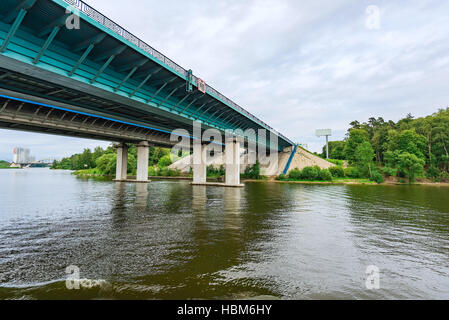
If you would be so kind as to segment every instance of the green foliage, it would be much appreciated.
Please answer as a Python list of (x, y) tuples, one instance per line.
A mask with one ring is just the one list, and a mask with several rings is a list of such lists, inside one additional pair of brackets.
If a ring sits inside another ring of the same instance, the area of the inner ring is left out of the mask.
[(156, 166), (150, 166), (148, 170), (148, 173), (151, 178), (151, 176), (156, 177), (176, 177), (181, 176), (181, 171), (177, 169), (170, 169), (167, 167), (163, 167), (159, 168)]
[(219, 178), (225, 176), (225, 168), (222, 164), (219, 168), (214, 167), (213, 165), (209, 165), (206, 170), (207, 177), (214, 178)]
[(158, 170), (158, 176), (167, 177), (173, 177), (180, 176), (181, 172), (178, 170), (169, 169), (168, 167), (163, 167)]
[(334, 167), (330, 167), (329, 170), (332, 176), (336, 178), (344, 178), (345, 176), (344, 168), (341, 166), (332, 166)]
[(421, 135), (416, 133), (414, 129), (406, 130), (400, 132), (396, 131), (390, 130), (388, 136), (387, 151), (391, 151), (395, 152), (412, 154), (421, 159), (425, 159), (424, 155), (426, 147), (426, 138)]
[(302, 178), (302, 171), (296, 168), (292, 170), (291, 170), (288, 175), (288, 179), (295, 180), (301, 180)]
[(283, 174), (279, 175), (277, 178), (276, 176), (276, 180), (282, 181), (287, 180), (287, 176)]
[(257, 160), (256, 163), (252, 166), (248, 166), (245, 170), (244, 174), (242, 176), (243, 178), (250, 179), (255, 179), (257, 180), (262, 178), (260, 174), (260, 164)]
[(442, 172), (441, 174), (440, 181), (443, 182), (449, 182), (449, 173), (447, 172)]
[(320, 170), (319, 175), (319, 179), (325, 181), (332, 181), (333, 176), (332, 176), (331, 172), (327, 169), (322, 169), (324, 170)]
[[(116, 168), (116, 149), (112, 146), (110, 146), (104, 150), (100, 147), (95, 148), (93, 152), (89, 149), (85, 149), (82, 154), (75, 154), (70, 157), (64, 158), (60, 161), (54, 161), (51, 166), (51, 169), (76, 170), (83, 174), (108, 175), (114, 175)], [(171, 164), (170, 153), (170, 149), (150, 147), (149, 154), (149, 172), (151, 172), (151, 166), (158, 165), (162, 168), (167, 167)], [(137, 147), (134, 145), (129, 145), (128, 154), (128, 173), (132, 175), (136, 175), (137, 165)], [(178, 175), (178, 170), (165, 170), (165, 175), (174, 176)]]
[(384, 178), (382, 174), (382, 173), (377, 170), (376, 170), (372, 172), (372, 176), (371, 176), (370, 180), (373, 181), (377, 182), (379, 184), (384, 182)]
[(358, 167), (362, 171), (368, 170), (369, 176), (371, 179), (372, 175), (372, 164), (374, 157), (374, 151), (371, 145), (368, 141), (364, 141), (358, 145), (355, 151), (354, 156), (355, 161)]
[(157, 164), (159, 168), (162, 168), (170, 166), (172, 163), (171, 159), (170, 154), (167, 154), (160, 158)]
[(432, 179), (439, 180), (441, 176), (441, 170), (433, 165), (427, 169), (426, 176), (430, 179)]
[(116, 158), (117, 158), (116, 154), (104, 154), (96, 160), (96, 167), (99, 172), (105, 175), (111, 175), (115, 174), (116, 168)]
[(329, 162), (338, 166), (343, 166), (344, 163), (343, 160), (335, 159), (325, 159)]
[(319, 174), (320, 168), (318, 167), (306, 167), (302, 170), (301, 177), (302, 179), (307, 180), (316, 180), (319, 178)]
[(283, 180), (287, 179), (288, 180), (299, 181), (303, 180), (308, 181), (313, 181), (317, 180), (326, 181), (332, 181), (332, 176), (331, 172), (327, 169), (322, 170), (317, 166), (312, 167), (305, 167), (302, 171), (296, 168), (290, 171), (288, 177), (285, 177), (285, 174), (278, 177), (279, 180)]
[(360, 172), (358, 168), (354, 167), (349, 167), (344, 169), (345, 175), (346, 177), (351, 178), (360, 178)]
[(151, 146), (149, 149), (149, 164), (152, 165), (157, 165), (161, 159), (162, 158), (170, 154), (170, 149), (155, 147)]
[[(329, 144), (329, 158), (339, 160), (343, 160), (347, 159), (345, 157), (344, 150), (346, 142), (344, 141), (330, 141)], [(324, 144), (322, 152), (321, 157), (325, 158), (326, 156), (326, 147)]]
[(397, 170), (396, 168), (392, 168), (392, 167), (387, 166), (382, 168), (382, 172), (385, 176), (390, 177), (390, 176), (392, 177), (397, 175)]
[(2, 160), (0, 160), (0, 168), (8, 168), (10, 167), (10, 163)]
[(355, 163), (356, 161), (356, 155), (355, 155), (357, 147), (364, 142), (369, 142), (369, 136), (367, 132), (365, 130), (361, 129), (352, 129), (349, 133), (349, 137), (346, 142), (344, 150), (344, 154), (346, 159), (351, 163)]
[(410, 182), (414, 182), (416, 175), (422, 172), (425, 164), (425, 160), (421, 159), (414, 154), (406, 153), (408, 152), (403, 152), (398, 156), (398, 160), (397, 165), (398, 165), (398, 169), (402, 172), (408, 177)]
[(157, 167), (151, 166), (149, 166), (148, 170), (148, 174), (151, 178), (152, 175), (154, 177), (158, 176)]
[(439, 179), (438, 172), (449, 171), (449, 108), (437, 110), (438, 112), (426, 117), (416, 119), (410, 114), (396, 123), (392, 121), (386, 121), (381, 118), (370, 118), (367, 122), (361, 123), (357, 121), (351, 122), (347, 137), (345, 141), (344, 154), (349, 163), (357, 166), (362, 176), (369, 175), (370, 167), (373, 171), (375, 166), (366, 161), (367, 157), (360, 158), (361, 154), (355, 154), (358, 147), (366, 141), (370, 143), (374, 153), (373, 160), (377, 161), (378, 165), (389, 167), (381, 171), (388, 176), (409, 176), (408, 169), (404, 169), (404, 154), (411, 154), (424, 161), (423, 168), (427, 171), (426, 176), (430, 179)]

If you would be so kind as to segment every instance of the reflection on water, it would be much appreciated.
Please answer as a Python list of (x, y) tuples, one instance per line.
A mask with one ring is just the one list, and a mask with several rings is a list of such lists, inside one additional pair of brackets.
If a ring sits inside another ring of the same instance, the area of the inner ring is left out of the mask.
[[(194, 186), (182, 181), (155, 181), (149, 184), (116, 183), (108, 181), (78, 179), (67, 172), (32, 169), (28, 170), (0, 170), (0, 298), (76, 298), (148, 298), (169, 299), (273, 297), (289, 299), (449, 298), (449, 207), (447, 200), (449, 188), (414, 186), (323, 186), (267, 183), (249, 183), (243, 188), (229, 188)], [(76, 264), (80, 269), (82, 278), (106, 280), (109, 285), (88, 289), (70, 291), (65, 288), (65, 267)], [(365, 288), (366, 267), (375, 264), (381, 271), (380, 290), (372, 291)]]

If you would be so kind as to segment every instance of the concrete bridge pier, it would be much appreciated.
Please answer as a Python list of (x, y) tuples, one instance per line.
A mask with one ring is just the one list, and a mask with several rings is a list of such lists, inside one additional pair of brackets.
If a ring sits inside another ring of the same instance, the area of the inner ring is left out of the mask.
[(149, 151), (149, 144), (147, 141), (143, 141), (137, 145), (137, 181), (142, 182), (148, 182), (148, 173)]
[(229, 139), (225, 145), (225, 150), (226, 156), (225, 160), (226, 166), (226, 176), (225, 183), (211, 182), (207, 182), (207, 155), (208, 149), (206, 144), (195, 142), (193, 146), (192, 164), (193, 172), (193, 185), (204, 185), (228, 187), (243, 187), (244, 185), (240, 183), (240, 142), (236, 139)]
[(152, 182), (148, 178), (148, 172), (149, 150), (149, 143), (146, 141), (141, 141), (137, 146), (137, 176), (135, 180), (128, 179), (127, 174), (128, 150), (128, 146), (124, 143), (116, 144), (117, 151), (116, 174), (116, 179), (113, 181), (122, 182), (134, 182), (145, 183)]
[(193, 164), (192, 163), (193, 171), (193, 183), (191, 184), (198, 185), (205, 185), (207, 176), (207, 168), (206, 159), (207, 146), (206, 144), (194, 142), (193, 147), (193, 154), (192, 158)]
[(117, 145), (116, 144), (117, 152), (116, 173), (116, 177), (115, 181), (123, 181), (127, 179), (127, 173), (128, 151), (128, 147), (125, 143), (121, 143)]
[(243, 184), (240, 183), (240, 143), (236, 138), (231, 138), (226, 140), (225, 147), (225, 159), (226, 169), (225, 186), (234, 187), (243, 187)]

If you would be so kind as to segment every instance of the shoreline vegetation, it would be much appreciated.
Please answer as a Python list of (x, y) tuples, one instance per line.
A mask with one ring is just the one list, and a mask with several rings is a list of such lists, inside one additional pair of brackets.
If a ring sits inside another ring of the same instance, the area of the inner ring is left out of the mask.
[[(380, 184), (429, 184), (444, 185), (449, 184), (449, 108), (441, 109), (431, 115), (415, 119), (410, 113), (396, 123), (392, 121), (386, 121), (382, 118), (370, 118), (367, 122), (361, 123), (357, 121), (351, 122), (345, 139), (341, 141), (330, 141), (329, 146), (330, 161), (337, 166), (328, 169), (334, 178), (365, 178)], [(310, 176), (311, 168), (304, 172), (305, 167), (302, 172), (290, 172), (288, 177), (280, 177), (289, 180), (313, 180)], [(324, 146), (322, 153), (318, 155), (324, 158), (326, 153)]]
[[(240, 178), (247, 181), (264, 181), (286, 183), (325, 184), (375, 184), (402, 185), (406, 184), (427, 185), (449, 185), (449, 107), (426, 117), (415, 118), (410, 114), (397, 122), (386, 121), (382, 118), (372, 118), (363, 123), (356, 121), (351, 122), (345, 139), (341, 141), (333, 141), (329, 143), (330, 160), (335, 166), (328, 169), (322, 169), (317, 166), (290, 170), (289, 175), (281, 175), (275, 178), (262, 176), (258, 163), (246, 169)], [(116, 157), (116, 150), (111, 146), (104, 150), (98, 147), (93, 150), (87, 149), (80, 153), (53, 163), (51, 169), (74, 170), (73, 174), (82, 177), (106, 177), (115, 175)], [(150, 147), (149, 154), (149, 178), (191, 179), (192, 172), (187, 174), (168, 168), (172, 163), (170, 149)], [(128, 173), (130, 177), (135, 176), (137, 167), (137, 148), (130, 144), (128, 155)], [(224, 166), (217, 167), (209, 166), (207, 170), (208, 180), (223, 181), (225, 174)], [(189, 154), (178, 154), (176, 161)], [(316, 155), (325, 158), (325, 145), (321, 154)]]
[(20, 169), (18, 168), (12, 168), (10, 167), (11, 163), (8, 162), (3, 160), (0, 160), (0, 169)]

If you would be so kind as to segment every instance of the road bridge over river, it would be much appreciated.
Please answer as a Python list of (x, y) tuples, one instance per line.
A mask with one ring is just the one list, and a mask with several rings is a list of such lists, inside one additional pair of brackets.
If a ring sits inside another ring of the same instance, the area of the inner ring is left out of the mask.
[[(148, 181), (148, 144), (167, 147), (173, 146), (170, 136), (173, 130), (183, 128), (192, 131), (192, 121), (201, 123), (202, 130), (215, 129), (223, 133), (230, 129), (254, 130), (265, 129), (269, 133), (263, 141), (257, 141), (273, 151), (282, 151), (295, 146), (292, 141), (195, 76), (191, 70), (186, 70), (82, 1), (72, 0), (2, 0), (0, 8), (0, 127), (4, 128), (120, 142), (118, 153), (117, 179), (126, 179), (127, 142), (138, 144), (138, 181)], [(205, 183), (205, 165), (201, 163), (194, 169), (194, 182)], [(227, 185), (240, 185), (233, 165), (227, 171)], [(240, 150), (239, 142), (235, 139), (225, 142), (227, 150)], [(200, 144), (193, 152), (199, 160), (204, 147)], [(272, 145), (269, 135), (276, 136), (277, 144)], [(196, 139), (192, 132), (189, 138)]]

